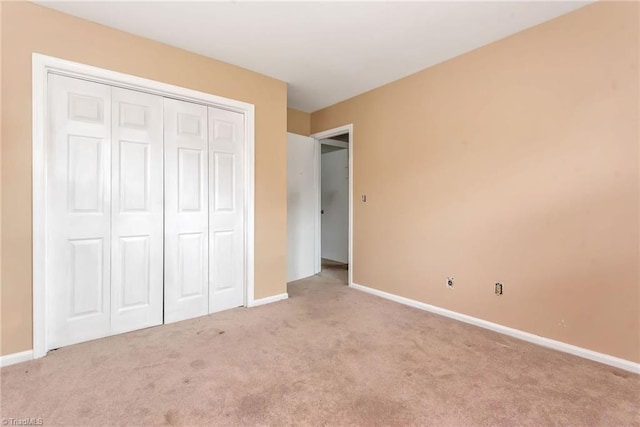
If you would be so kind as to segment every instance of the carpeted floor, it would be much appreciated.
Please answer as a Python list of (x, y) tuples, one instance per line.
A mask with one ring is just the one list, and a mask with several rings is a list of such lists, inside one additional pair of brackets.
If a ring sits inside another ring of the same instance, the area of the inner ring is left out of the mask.
[(537, 346), (349, 289), (341, 283), (347, 270), (329, 270), (318, 276), (289, 284), (290, 300), (251, 309), (241, 308), (193, 320), (157, 327), (60, 349), (39, 360), (1, 369), (1, 418), (43, 418), (44, 425), (139, 425), (143, 424), (194, 425), (528, 425), (621, 426), (640, 425), (640, 376)]

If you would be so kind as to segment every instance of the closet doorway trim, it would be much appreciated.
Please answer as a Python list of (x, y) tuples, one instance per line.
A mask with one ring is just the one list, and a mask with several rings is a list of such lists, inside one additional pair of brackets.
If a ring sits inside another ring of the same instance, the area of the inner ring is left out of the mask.
[(245, 297), (244, 306), (249, 307), (254, 305), (254, 183), (255, 105), (173, 85), (40, 54), (33, 52), (32, 59), (32, 220), (32, 271), (33, 291), (32, 310), (33, 332), (33, 358), (45, 357), (47, 350), (47, 292), (48, 288), (46, 267), (47, 206), (46, 202), (47, 180), (46, 171), (47, 135), (48, 75), (52, 73), (108, 85), (162, 96), (241, 113), (244, 115), (245, 137), (245, 207), (243, 217), (245, 233), (244, 247), (246, 252), (244, 269), (245, 285)]

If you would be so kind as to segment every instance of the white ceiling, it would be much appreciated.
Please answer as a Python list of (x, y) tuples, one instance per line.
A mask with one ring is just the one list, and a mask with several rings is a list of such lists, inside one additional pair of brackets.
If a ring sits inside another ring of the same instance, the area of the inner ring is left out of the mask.
[(349, 98), (584, 6), (590, 2), (565, 1), (373, 2), (85, 2), (37, 1), (42, 5), (128, 32), (240, 66), (288, 82), (288, 107), (311, 112)]

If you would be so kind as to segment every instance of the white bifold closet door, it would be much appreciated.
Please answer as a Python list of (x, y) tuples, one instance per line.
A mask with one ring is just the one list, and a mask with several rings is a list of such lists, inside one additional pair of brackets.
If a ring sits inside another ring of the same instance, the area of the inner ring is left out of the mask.
[(162, 323), (162, 214), (162, 98), (72, 78), (49, 75), (49, 127), (47, 185), (47, 219), (50, 232), (47, 238), (47, 270), (50, 281), (48, 301), (48, 347), (53, 348)]
[(208, 208), (208, 135), (207, 106), (166, 98), (164, 102), (165, 174), (165, 324), (208, 314), (209, 295), (208, 278), (208, 231), (209, 227)]
[(209, 216), (210, 291), (209, 309), (210, 313), (244, 305), (244, 273), (245, 253), (243, 212), (244, 208), (244, 176), (243, 172), (244, 158), (244, 116), (240, 113), (209, 107), (208, 111), (210, 135), (209, 140), (209, 162), (210, 166), (209, 183), (210, 187)]
[(243, 165), (244, 159), (244, 118), (242, 114), (197, 104), (165, 98), (164, 136), (165, 146), (165, 324), (243, 305), (244, 301), (244, 225), (243, 221), (244, 199)]
[(47, 273), (47, 345), (50, 349), (124, 332), (195, 317), (243, 305), (245, 288), (244, 171), (244, 116), (240, 113), (52, 74), (49, 78), (49, 123), (47, 149)]
[(114, 87), (112, 91), (112, 198), (111, 319), (111, 334), (120, 333), (163, 323), (163, 106), (162, 97)]

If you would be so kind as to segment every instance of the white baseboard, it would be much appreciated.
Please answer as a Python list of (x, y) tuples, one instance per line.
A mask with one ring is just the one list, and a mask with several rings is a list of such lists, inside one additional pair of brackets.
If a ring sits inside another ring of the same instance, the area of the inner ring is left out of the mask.
[(28, 361), (33, 359), (33, 352), (34, 351), (30, 350), (20, 352), (1, 356), (0, 357), (0, 367), (3, 367), (23, 362)]
[(280, 301), (288, 299), (288, 294), (287, 292), (275, 295), (268, 297), (263, 298), (254, 300), (250, 305), (249, 303), (249, 307), (255, 307), (263, 305)]
[(351, 283), (351, 287), (358, 290), (403, 304), (487, 329), (513, 337), (539, 345), (594, 361), (612, 366), (638, 374), (640, 374), (640, 363), (634, 362), (569, 344), (540, 336), (474, 317), (414, 300), (354, 283)]

